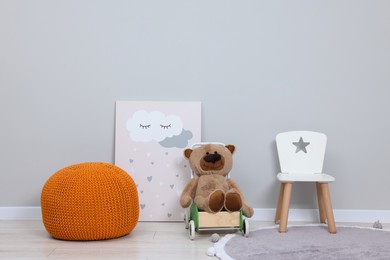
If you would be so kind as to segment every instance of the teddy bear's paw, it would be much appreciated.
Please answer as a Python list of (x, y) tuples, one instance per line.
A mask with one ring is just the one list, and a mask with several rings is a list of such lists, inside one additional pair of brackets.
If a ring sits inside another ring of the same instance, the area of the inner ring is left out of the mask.
[(189, 196), (184, 196), (180, 199), (180, 203), (183, 208), (186, 208), (190, 206), (192, 202), (192, 198)]
[(226, 210), (231, 212), (238, 211), (242, 208), (242, 202), (240, 194), (236, 192), (229, 192), (226, 194), (225, 203), (225, 208)]
[(224, 203), (225, 198), (224, 194), (222, 190), (216, 190), (210, 194), (208, 200), (208, 207), (212, 213), (216, 213), (222, 210)]
[(243, 212), (244, 216), (249, 218), (253, 216), (254, 212), (253, 208), (248, 206), (244, 207), (243, 208)]

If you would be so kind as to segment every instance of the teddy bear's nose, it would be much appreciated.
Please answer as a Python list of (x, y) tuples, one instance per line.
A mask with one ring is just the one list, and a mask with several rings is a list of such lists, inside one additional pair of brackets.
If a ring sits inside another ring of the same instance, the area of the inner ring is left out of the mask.
[(207, 154), (204, 156), (204, 160), (207, 162), (215, 163), (216, 162), (220, 160), (221, 160), (221, 155), (216, 152), (213, 154)]

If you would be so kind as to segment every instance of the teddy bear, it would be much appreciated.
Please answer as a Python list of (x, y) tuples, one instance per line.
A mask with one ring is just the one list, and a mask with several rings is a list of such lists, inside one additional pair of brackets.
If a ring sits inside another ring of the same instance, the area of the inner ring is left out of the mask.
[(211, 213), (216, 213), (222, 210), (230, 212), (238, 211), (242, 209), (243, 215), (247, 217), (252, 217), (254, 212), (252, 207), (246, 203), (240, 190), (236, 182), (230, 178), (226, 177), (232, 169), (232, 158), (236, 148), (233, 144), (224, 145), (213, 143), (198, 146), (192, 149), (188, 148), (184, 150), (184, 157), (188, 160), (189, 165), (195, 176), (187, 184), (183, 190), (180, 199), (180, 203), (183, 208), (188, 208), (193, 201), (197, 205), (199, 209)]

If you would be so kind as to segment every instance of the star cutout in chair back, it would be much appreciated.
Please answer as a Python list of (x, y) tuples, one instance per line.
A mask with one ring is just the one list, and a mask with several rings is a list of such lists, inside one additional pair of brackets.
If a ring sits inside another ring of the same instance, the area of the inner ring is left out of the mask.
[(309, 142), (304, 142), (302, 137), (301, 136), (298, 142), (295, 142), (291, 143), (297, 147), (296, 149), (296, 153), (298, 153), (300, 151), (304, 151), (302, 152), (307, 153), (306, 147), (311, 143)]

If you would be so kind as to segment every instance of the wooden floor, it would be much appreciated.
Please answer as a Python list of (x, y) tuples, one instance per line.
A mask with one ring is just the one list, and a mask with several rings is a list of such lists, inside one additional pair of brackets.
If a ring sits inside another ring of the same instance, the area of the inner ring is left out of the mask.
[[(124, 237), (110, 240), (88, 242), (72, 241), (63, 241), (54, 239), (48, 235), (41, 221), (37, 220), (0, 220), (0, 259), (36, 259), (51, 258), (74, 259), (140, 259), (149, 260), (154, 259), (158, 260), (169, 259), (217, 259), (206, 256), (207, 249), (213, 245), (210, 239), (212, 233), (218, 233), (223, 236), (223, 232), (212, 231), (208, 232), (196, 233), (195, 240), (190, 240), (188, 232), (183, 223), (151, 222), (140, 222), (130, 234)], [(266, 222), (250, 221), (250, 231), (262, 227), (275, 225), (271, 222)], [(371, 227), (372, 223), (368, 224), (360, 224), (359, 226)]]

